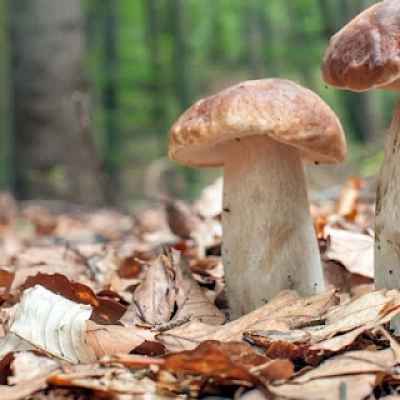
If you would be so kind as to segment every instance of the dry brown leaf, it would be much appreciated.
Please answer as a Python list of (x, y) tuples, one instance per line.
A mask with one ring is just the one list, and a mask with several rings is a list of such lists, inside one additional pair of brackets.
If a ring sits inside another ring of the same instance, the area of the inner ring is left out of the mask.
[(4, 269), (0, 269), (0, 294), (2, 301), (4, 301), (10, 291), (12, 283), (14, 279), (15, 274), (6, 269), (2, 268)]
[(91, 319), (96, 322), (106, 324), (116, 324), (125, 312), (127, 307), (112, 299), (96, 296), (92, 289), (87, 286), (80, 283), (74, 283), (69, 281), (66, 276), (59, 274), (49, 275), (40, 273), (34, 276), (29, 277), (22, 287), (24, 289), (39, 285), (72, 301), (78, 303), (90, 305), (93, 307), (93, 312), (91, 316)]
[(13, 318), (10, 322), (7, 338), (0, 346), (0, 355), (4, 357), (9, 351), (17, 349), (21, 341), (40, 350), (45, 353), (55, 357), (73, 362), (95, 360), (93, 350), (85, 343), (86, 321), (90, 318), (92, 307), (75, 303), (40, 286), (36, 286), (26, 290)]
[(68, 267), (80, 265), (85, 265), (85, 260), (81, 256), (74, 251), (64, 246), (47, 246), (29, 247), (15, 258), (15, 266), (31, 266), (44, 264), (47, 265), (58, 265)]
[(100, 359), (102, 356), (107, 355), (126, 354), (130, 352), (147, 341), (154, 341), (155, 333), (150, 331), (151, 330), (135, 327), (129, 327), (110, 325), (99, 325), (91, 321), (88, 321), (86, 327), (86, 337), (85, 341), (93, 350), (96, 356), (96, 359)]
[(261, 381), (248, 371), (239, 360), (238, 360), (221, 350), (219, 341), (205, 341), (193, 350), (185, 351), (167, 356), (164, 363), (156, 374), (157, 388), (161, 393), (172, 394), (187, 393), (193, 398), (209, 393), (218, 393), (222, 394), (230, 388), (241, 386), (248, 387), (252, 387), (257, 384), (261, 384)]
[(236, 364), (241, 366), (264, 382), (276, 380), (288, 379), (294, 375), (294, 364), (289, 360), (273, 360), (257, 351), (247, 343), (230, 341), (231, 342), (221, 342), (219, 345), (219, 350), (231, 359)]
[(153, 357), (148, 355), (144, 356), (145, 355), (131, 354), (115, 354), (117, 355), (101, 357), (100, 365), (108, 365), (121, 364), (128, 367), (132, 367), (141, 368), (148, 367), (152, 365), (160, 365), (164, 364), (165, 360), (159, 357)]
[(21, 288), (29, 278), (41, 274), (49, 275), (58, 274), (66, 276), (68, 279), (76, 281), (80, 280), (80, 277), (85, 274), (85, 268), (82, 266), (77, 266), (72, 268), (68, 268), (64, 265), (40, 265), (36, 266), (16, 267), (13, 281), (11, 286), (10, 291), (13, 292), (21, 290)]
[(8, 379), (8, 383), (11, 385), (15, 385), (41, 377), (47, 377), (47, 376), (60, 368), (60, 362), (41, 355), (36, 354), (30, 351), (14, 353), (14, 359), (10, 365), (10, 369), (13, 374)]
[(240, 341), (244, 332), (251, 330), (277, 330), (286, 331), (290, 329), (317, 323), (322, 323), (325, 314), (328, 309), (337, 302), (335, 290), (329, 290), (317, 295), (303, 298), (293, 291), (283, 291), (279, 293), (265, 305), (235, 321), (222, 326), (212, 326), (193, 321), (181, 327), (175, 328), (166, 333), (158, 335), (157, 339), (161, 340), (166, 346), (169, 351), (176, 351), (193, 349), (202, 341), (207, 340), (230, 341), (228, 340)]
[(287, 357), (291, 359), (307, 355), (310, 351), (314, 353), (322, 350), (332, 352), (337, 352), (350, 345), (363, 333), (389, 321), (400, 312), (400, 293), (394, 290), (389, 291), (381, 290), (366, 293), (347, 304), (334, 307), (327, 311), (325, 325), (303, 326), (301, 330), (251, 330), (245, 331), (245, 336), (249, 341), (266, 348), (270, 357)]
[(0, 385), (0, 394), (2, 400), (19, 400), (36, 392), (47, 387), (46, 381), (49, 375), (59, 369), (59, 364), (56, 360), (51, 360), (45, 357), (37, 355), (32, 352), (21, 352), (12, 354), (12, 358), (10, 358), (9, 371), (10, 375), (8, 376), (7, 381), (10, 386)]
[(38, 391), (44, 389), (48, 386), (47, 383), (47, 377), (38, 377), (28, 381), (20, 382), (22, 383), (12, 386), (0, 385), (1, 400), (19, 400), (24, 399), (29, 396)]
[(345, 399), (358, 400), (362, 400), (366, 398), (370, 395), (374, 388), (376, 383), (376, 375), (372, 374), (359, 374), (361, 375), (334, 377), (309, 381), (302, 384), (292, 383), (286, 384), (279, 386), (274, 386), (270, 385), (268, 388), (271, 393), (287, 400), (332, 400), (341, 399), (340, 394), (340, 387), (342, 386), (345, 393)]
[(337, 201), (336, 208), (338, 215), (339, 215), (350, 221), (354, 221), (357, 215), (360, 197), (360, 190), (363, 184), (363, 182), (357, 177), (352, 177), (347, 180)]
[[(380, 351), (353, 351), (327, 360), (318, 367), (305, 373), (294, 379), (288, 384), (276, 387), (270, 387), (271, 392), (275, 394), (295, 399), (326, 399), (339, 398), (339, 383), (344, 381), (346, 388), (346, 398), (351, 399), (362, 399), (371, 394), (375, 386), (379, 382), (377, 375), (386, 375), (391, 376), (393, 368), (397, 362), (395, 355), (391, 349), (387, 349)], [(321, 391), (323, 384), (327, 388), (325, 393)], [(370, 377), (376, 377), (372, 381)]]
[(336, 307), (328, 312), (325, 326), (317, 329), (307, 328), (307, 332), (312, 333), (314, 344), (311, 348), (313, 350), (326, 350), (336, 352), (351, 344), (359, 335), (380, 325), (387, 323), (395, 316), (400, 313), (400, 293), (395, 290), (382, 290), (369, 292), (355, 299), (348, 304)]
[(134, 300), (128, 311), (121, 320), (126, 325), (145, 322), (151, 324), (163, 323), (173, 320), (178, 320), (189, 315), (201, 321), (211, 324), (220, 324), (225, 320), (225, 316), (209, 301), (202, 290), (194, 279), (185, 259), (180, 257), (179, 252), (173, 249), (169, 253), (160, 256), (149, 268), (143, 280), (134, 293)]
[(191, 238), (192, 233), (200, 222), (200, 218), (196, 215), (186, 203), (182, 201), (176, 201), (169, 199), (165, 199), (164, 202), (166, 217), (169, 226), (172, 233), (177, 236), (183, 239), (187, 239)]
[(368, 235), (329, 227), (325, 229), (325, 233), (329, 238), (329, 246), (325, 254), (325, 258), (337, 261), (344, 265), (347, 270), (352, 273), (361, 275), (373, 279), (374, 275), (373, 253), (374, 241), (373, 237)]
[[(222, 326), (211, 326), (193, 321), (182, 327), (175, 328), (166, 333), (158, 335), (157, 338), (164, 343), (169, 351), (178, 351), (184, 349), (192, 349), (203, 340), (218, 340), (222, 341), (235, 340), (241, 340), (243, 334), (247, 333), (249, 338), (253, 333), (257, 335), (261, 331), (272, 331), (274, 336), (278, 330), (283, 335), (289, 335), (292, 330), (300, 329), (312, 336), (309, 340), (311, 351), (325, 350), (332, 352), (336, 352), (351, 344), (362, 333), (390, 321), (394, 316), (400, 313), (400, 293), (395, 290), (386, 291), (382, 290), (367, 293), (345, 305), (332, 307), (336, 300), (334, 291), (327, 291), (322, 294), (303, 299), (293, 292), (287, 291), (281, 292), (264, 306), (237, 320)], [(297, 349), (289, 348), (283, 351), (288, 356), (293, 351), (295, 356), (297, 350), (304, 353), (304, 348)], [(250, 338), (255, 341), (255, 336)], [(325, 317), (325, 313), (329, 310)]]
[(107, 398), (117, 394), (144, 395), (151, 394), (155, 395), (155, 383), (148, 378), (138, 379), (133, 372), (126, 368), (121, 366), (102, 366), (98, 364), (91, 364), (85, 365), (84, 364), (72, 366), (65, 366), (61, 372), (51, 375), (48, 380), (48, 384), (69, 387), (73, 387), (90, 389), (99, 396)]
[(273, 331), (251, 330), (244, 332), (244, 339), (251, 343), (264, 348), (267, 349), (266, 355), (274, 359), (285, 359), (294, 360), (303, 358), (310, 353), (310, 343), (313, 336), (309, 333), (301, 330), (281, 331)]
[(297, 383), (303, 383), (315, 379), (347, 375), (351, 375), (375, 373), (391, 373), (391, 370), (397, 363), (395, 355), (391, 349), (387, 349), (380, 351), (371, 351), (365, 350), (348, 352), (338, 356), (336, 356), (325, 361), (318, 367), (292, 380)]

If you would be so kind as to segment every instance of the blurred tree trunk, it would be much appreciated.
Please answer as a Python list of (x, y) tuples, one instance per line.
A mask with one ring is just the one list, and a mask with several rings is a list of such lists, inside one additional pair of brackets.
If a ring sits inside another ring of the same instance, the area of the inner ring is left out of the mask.
[(187, 60), (187, 51), (185, 39), (184, 18), (184, 10), (185, 2), (181, 2), (181, 0), (170, 0), (170, 25), (173, 42), (173, 47), (172, 68), (174, 87), (178, 102), (182, 111), (191, 106), (190, 85), (190, 81)]
[(117, 74), (117, 34), (118, 2), (114, 0), (106, 0), (104, 4), (103, 15), (105, 20), (104, 37), (105, 48), (104, 55), (104, 74), (105, 80), (103, 88), (103, 103), (105, 112), (106, 132), (106, 148), (105, 167), (109, 177), (114, 186), (118, 188), (120, 187), (119, 175), (120, 143), (117, 121), (117, 84), (116, 80)]
[(209, 48), (208, 47), (209, 54), (209, 58), (212, 62), (217, 63), (223, 61), (223, 54), (224, 50), (222, 40), (222, 17), (221, 0), (209, 0), (208, 5), (210, 27), (209, 31), (210, 35)]
[[(160, 42), (161, 26), (160, 18), (163, 10), (160, 10), (160, 2), (157, 0), (143, 0), (143, 5), (146, 16), (146, 35), (150, 78), (147, 86), (148, 86), (151, 97), (151, 118), (158, 136), (164, 135), (167, 128), (166, 117), (165, 84), (165, 70), (163, 67)], [(164, 140), (159, 143), (163, 152), (165, 149), (166, 142)]]
[(84, 24), (82, 0), (9, 0), (11, 33), (14, 152), (15, 190), (18, 197), (23, 199), (34, 198), (61, 199), (89, 204), (98, 204), (103, 202), (103, 195), (96, 172), (92, 170), (93, 161), (82, 137), (82, 132), (73, 98), (74, 93), (79, 92), (86, 95), (88, 88), (88, 83), (84, 71)]
[[(169, 0), (169, 27), (173, 41), (172, 56), (172, 74), (173, 90), (181, 113), (191, 105), (191, 85), (189, 72), (189, 68), (187, 60), (187, 48), (185, 38), (187, 34), (185, 30), (185, 0)], [(187, 195), (190, 197), (193, 193), (194, 188), (196, 184), (198, 173), (194, 168), (185, 168), (184, 170), (187, 183)]]

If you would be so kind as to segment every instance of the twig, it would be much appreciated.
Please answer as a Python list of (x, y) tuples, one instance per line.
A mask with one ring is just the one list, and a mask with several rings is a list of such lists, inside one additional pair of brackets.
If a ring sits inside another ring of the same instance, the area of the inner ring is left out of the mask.
[(185, 324), (191, 320), (193, 314), (189, 314), (179, 319), (170, 321), (163, 323), (156, 323), (152, 324), (152, 326), (151, 330), (153, 331), (157, 331), (161, 332), (166, 331)]

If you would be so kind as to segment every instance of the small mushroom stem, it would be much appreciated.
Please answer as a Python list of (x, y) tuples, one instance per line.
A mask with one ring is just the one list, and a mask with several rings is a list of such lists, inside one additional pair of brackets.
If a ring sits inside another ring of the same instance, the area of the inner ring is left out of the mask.
[(265, 135), (248, 137), (234, 141), (229, 146), (225, 158), (222, 225), (223, 229), (223, 243), (222, 256), (225, 272), (227, 290), (232, 318), (236, 318), (249, 312), (262, 305), (283, 289), (293, 289), (304, 295), (316, 294), (324, 289), (324, 281), (317, 241), (310, 213), (306, 182), (299, 151), (294, 147), (277, 142)]
[[(395, 112), (390, 128), (385, 151), (383, 163), (381, 168), (377, 192), (375, 216), (375, 285), (377, 289), (387, 288), (400, 290), (400, 178), (400, 99), (397, 104)], [(400, 331), (400, 316), (395, 319), (394, 325), (398, 334)]]

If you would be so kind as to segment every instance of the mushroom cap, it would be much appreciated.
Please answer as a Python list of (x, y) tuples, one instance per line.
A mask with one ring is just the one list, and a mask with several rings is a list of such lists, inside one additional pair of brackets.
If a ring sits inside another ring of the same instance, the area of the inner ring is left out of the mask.
[(385, 0), (374, 5), (365, 10), (357, 16), (332, 37), (321, 65), (322, 74), (326, 84), (340, 88), (345, 88), (355, 91), (364, 91), (375, 87), (379, 87), (399, 91), (400, 85), (400, 0)]
[(255, 135), (268, 135), (273, 139), (298, 148), (304, 161), (312, 163), (331, 164), (339, 164), (344, 160), (346, 153), (346, 146), (344, 134), (338, 118), (325, 102), (313, 92), (289, 80), (277, 79), (262, 79), (243, 82), (230, 87), (210, 97), (200, 100), (183, 113), (171, 128), (169, 136), (169, 158), (182, 164), (194, 167), (221, 166), (225, 163), (224, 156), (227, 142)]

